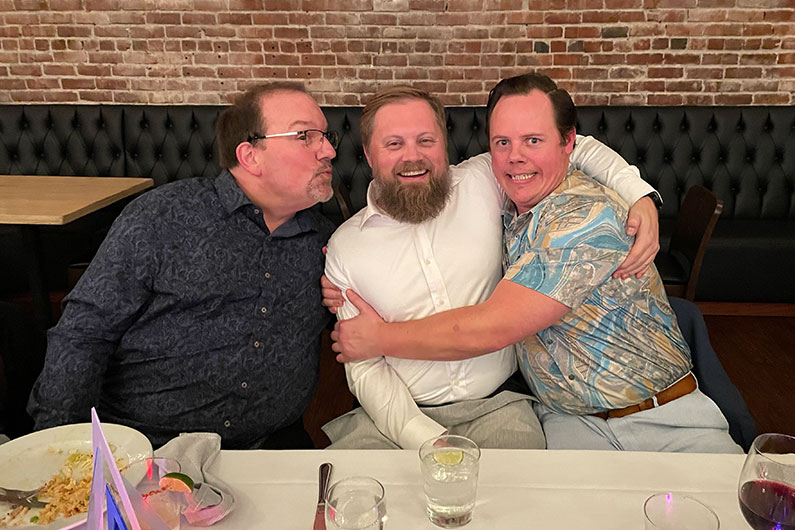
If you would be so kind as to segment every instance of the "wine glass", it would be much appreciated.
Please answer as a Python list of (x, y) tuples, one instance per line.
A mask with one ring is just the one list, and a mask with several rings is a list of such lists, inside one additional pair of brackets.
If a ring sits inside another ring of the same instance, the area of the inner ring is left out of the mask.
[(739, 478), (738, 493), (740, 508), (748, 524), (755, 530), (795, 530), (795, 437), (782, 434), (762, 434), (755, 439), (749, 451)]

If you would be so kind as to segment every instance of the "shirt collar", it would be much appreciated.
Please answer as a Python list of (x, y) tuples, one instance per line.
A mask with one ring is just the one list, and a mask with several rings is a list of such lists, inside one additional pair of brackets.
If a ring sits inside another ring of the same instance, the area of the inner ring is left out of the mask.
[[(215, 178), (215, 186), (218, 197), (229, 215), (241, 209), (246, 208), (253, 211), (256, 207), (250, 199), (238, 185), (233, 175), (226, 168)], [(309, 210), (300, 210), (292, 218), (277, 228), (274, 234), (280, 237), (288, 237), (310, 231), (321, 231), (322, 227), (318, 218), (311, 214)]]
[(215, 178), (215, 186), (217, 194), (226, 211), (230, 215), (240, 208), (249, 205), (253, 205), (252, 201), (244, 193), (237, 183), (234, 177), (227, 169), (223, 169), (219, 175)]

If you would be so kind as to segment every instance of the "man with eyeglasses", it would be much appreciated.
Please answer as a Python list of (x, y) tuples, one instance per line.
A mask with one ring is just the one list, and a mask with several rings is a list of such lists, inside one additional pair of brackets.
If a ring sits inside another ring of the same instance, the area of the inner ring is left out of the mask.
[(89, 268), (65, 301), (65, 310), (57, 326), (50, 331), (46, 365), (33, 391), (28, 408), (38, 429), (88, 420), (91, 406), (96, 406), (101, 420), (128, 425), (145, 433), (156, 447), (185, 431), (219, 432), (224, 448), (305, 448), (313, 445), (302, 424), (302, 416), (315, 390), (318, 371), (319, 336), (330, 315), (321, 304), (319, 281), (324, 265), (323, 249), (334, 227), (324, 216), (306, 209), (332, 197), (331, 164), (339, 136), (327, 130), (326, 118), (312, 97), (293, 85), (254, 86), (221, 114), (215, 127), (222, 171), (215, 179), (188, 179), (158, 187), (130, 203), (114, 224)]

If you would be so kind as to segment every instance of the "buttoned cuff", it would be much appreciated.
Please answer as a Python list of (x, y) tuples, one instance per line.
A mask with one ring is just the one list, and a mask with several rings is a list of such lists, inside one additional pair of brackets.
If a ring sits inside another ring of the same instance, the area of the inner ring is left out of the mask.
[(408, 422), (399, 435), (398, 444), (404, 449), (418, 449), (426, 441), (434, 437), (442, 435), (447, 433), (447, 429), (424, 414), (418, 414)]

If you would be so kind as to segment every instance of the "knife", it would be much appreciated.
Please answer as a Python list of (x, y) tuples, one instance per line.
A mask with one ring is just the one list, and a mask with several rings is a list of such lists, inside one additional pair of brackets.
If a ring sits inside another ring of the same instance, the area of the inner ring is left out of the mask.
[(326, 530), (325, 515), (325, 505), (326, 507), (325, 497), (328, 486), (329, 479), (332, 469), (332, 463), (322, 463), (319, 468), (319, 483), (318, 500), (313, 530)]

